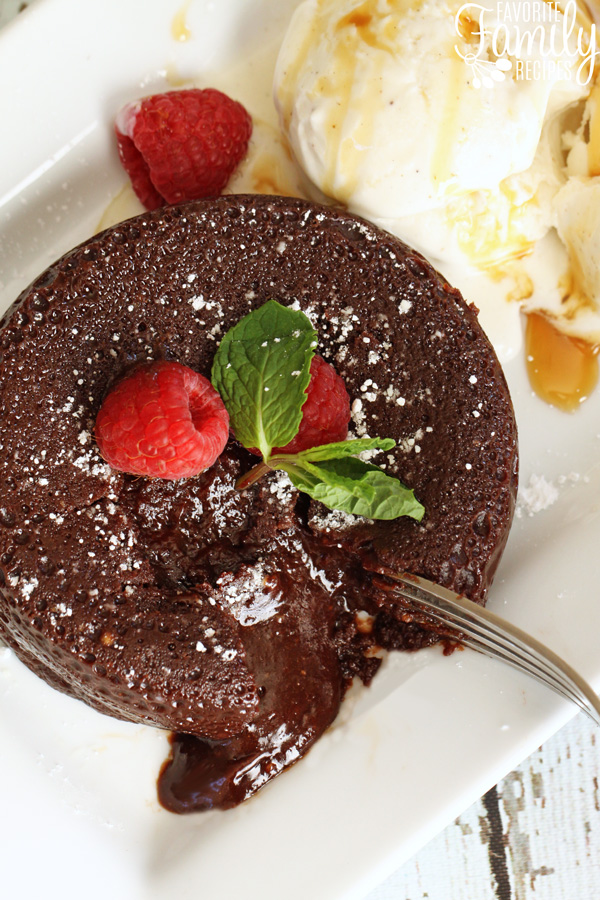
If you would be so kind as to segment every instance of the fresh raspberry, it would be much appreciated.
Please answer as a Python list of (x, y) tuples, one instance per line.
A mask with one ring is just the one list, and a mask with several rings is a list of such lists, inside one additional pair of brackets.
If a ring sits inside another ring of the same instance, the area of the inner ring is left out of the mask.
[(140, 366), (116, 385), (105, 398), (96, 419), (95, 435), (101, 455), (114, 468), (128, 473), (174, 480), (191, 477), (210, 467), (221, 453), (228, 439), (229, 417), (220, 396), (205, 377), (176, 362), (161, 361)]
[(146, 208), (153, 209), (163, 205), (218, 195), (222, 191), (235, 169), (246, 153), (252, 130), (251, 118), (242, 105), (215, 89), (190, 89), (154, 95), (126, 105), (118, 113), (115, 124), (120, 159), (131, 180), (135, 192)]
[(298, 433), (285, 447), (273, 449), (272, 453), (297, 453), (310, 447), (346, 440), (350, 418), (350, 400), (343, 380), (321, 356), (315, 354), (311, 363), (309, 384), (306, 392), (307, 398), (302, 408), (302, 417)]

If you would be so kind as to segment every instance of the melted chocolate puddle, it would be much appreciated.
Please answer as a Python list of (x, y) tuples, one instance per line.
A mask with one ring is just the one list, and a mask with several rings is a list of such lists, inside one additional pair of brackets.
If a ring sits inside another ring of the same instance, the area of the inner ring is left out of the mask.
[(215, 808), (230, 809), (242, 802), (295, 761), (305, 754), (329, 723), (319, 722), (311, 738), (307, 735), (286, 734), (286, 738), (279, 743), (276, 732), (267, 746), (257, 746), (254, 753), (244, 754), (237, 741), (215, 742), (206, 741), (187, 734), (171, 734), (172, 753), (161, 769), (158, 781), (158, 798), (163, 807), (172, 812), (183, 813), (203, 811)]
[(158, 781), (158, 797), (161, 804), (169, 811), (179, 813), (208, 810), (214, 808), (229, 809), (243, 801), (248, 794), (241, 783), (248, 771), (256, 764), (261, 769), (260, 755), (238, 757), (230, 742), (216, 743), (205, 741), (190, 735), (174, 734), (170, 737), (172, 748), (171, 757), (163, 764)]

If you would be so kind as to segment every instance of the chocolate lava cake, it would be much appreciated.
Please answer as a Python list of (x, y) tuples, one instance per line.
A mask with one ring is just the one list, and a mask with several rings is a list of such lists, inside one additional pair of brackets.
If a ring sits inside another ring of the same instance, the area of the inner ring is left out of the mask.
[[(162, 799), (173, 810), (235, 805), (304, 753), (335, 717), (352, 676), (369, 681), (379, 663), (375, 648), (416, 649), (440, 639), (384, 587), (386, 571), (416, 572), (483, 603), (506, 540), (516, 495), (517, 449), (514, 414), (502, 370), (472, 308), (416, 253), (393, 237), (344, 212), (286, 198), (239, 195), (161, 209), (113, 227), (63, 257), (28, 288), (4, 317), (0, 334), (0, 633), (23, 661), (50, 684), (111, 715), (181, 733), (161, 781)], [(320, 334), (318, 351), (344, 379), (352, 402), (351, 434), (395, 438), (398, 447), (372, 460), (413, 489), (426, 510), (423, 520), (372, 521), (330, 511), (295, 491), (283, 473), (273, 473), (241, 494), (234, 484), (257, 460), (232, 440), (214, 466), (196, 478), (178, 482), (137, 478), (110, 470), (94, 444), (94, 420), (107, 390), (137, 362), (161, 359), (177, 360), (208, 376), (220, 338), (247, 313), (272, 298), (305, 311)]]

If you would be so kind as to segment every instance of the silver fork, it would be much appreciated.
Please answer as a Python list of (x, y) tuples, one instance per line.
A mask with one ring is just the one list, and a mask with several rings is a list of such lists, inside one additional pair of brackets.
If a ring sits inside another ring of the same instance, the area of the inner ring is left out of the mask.
[(545, 645), (501, 617), (466, 598), (421, 577), (405, 574), (393, 574), (386, 570), (385, 578), (393, 581), (393, 585), (377, 579), (379, 586), (408, 602), (412, 612), (416, 608), (429, 620), (448, 627), (448, 636), (461, 644), (503, 661), (536, 679), (582, 709), (596, 724), (600, 725), (600, 699), (587, 682), (569, 665)]

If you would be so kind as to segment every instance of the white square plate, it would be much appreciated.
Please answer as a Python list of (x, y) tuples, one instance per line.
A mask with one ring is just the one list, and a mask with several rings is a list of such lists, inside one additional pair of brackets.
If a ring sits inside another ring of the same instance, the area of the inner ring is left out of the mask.
[[(371, 688), (346, 704), (339, 721), (302, 762), (235, 811), (176, 817), (159, 808), (154, 783), (168, 746), (164, 733), (115, 722), (51, 690), (22, 667), (8, 650), (0, 649), (0, 762), (4, 779), (0, 832), (2, 886), (6, 895), (125, 900), (212, 897), (360, 898), (557, 729), (573, 712), (553, 695), (501, 665), (466, 651), (445, 658), (438, 649), (392, 657)], [(37, 273), (77, 242), (89, 237), (126, 180), (117, 160), (112, 131), (113, 116), (124, 101), (171, 86), (176, 77), (207, 85), (207, 71), (233, 65), (252, 52), (269, 58), (297, 0), (193, 0), (181, 7), (181, 0), (40, 0), (0, 34), (0, 120), (2, 124), (0, 179), (0, 304), (4, 310)], [(554, 411), (532, 395), (521, 358), (506, 366), (521, 433), (522, 483), (538, 473), (558, 487), (558, 500), (542, 513), (517, 518), (490, 599), (490, 606), (553, 647), (600, 688), (598, 553), (600, 539), (600, 390), (573, 416)], [(239, 84), (239, 94), (253, 111), (247, 85)]]

